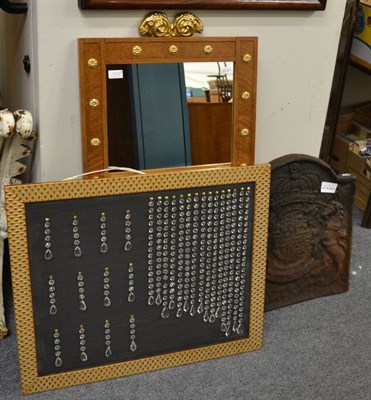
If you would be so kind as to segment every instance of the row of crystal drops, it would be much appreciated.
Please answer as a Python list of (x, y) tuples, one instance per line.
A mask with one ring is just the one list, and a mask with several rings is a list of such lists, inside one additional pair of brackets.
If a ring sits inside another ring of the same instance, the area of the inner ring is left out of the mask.
[(220, 319), (220, 329), (227, 337), (233, 332), (240, 335), (244, 333), (243, 325), (248, 243), (250, 196), (251, 187), (242, 187), (238, 189), (199, 193), (188, 193), (187, 195), (150, 197), (148, 204), (148, 305), (162, 306), (161, 318), (168, 319), (173, 309), (175, 317), (180, 318), (186, 314), (193, 316), (200, 315), (205, 323), (213, 323)]
[[(44, 221), (45, 248), (44, 259), (48, 261), (53, 260), (51, 229), (51, 220), (47, 216)], [(80, 244), (79, 221), (77, 215), (74, 215), (72, 221), (73, 253), (74, 257), (81, 257), (83, 254)], [(50, 302), (49, 314), (55, 316), (57, 313), (55, 279), (53, 275), (49, 275), (49, 304)], [(77, 273), (77, 281), (79, 300), (79, 308), (82, 312), (87, 310), (87, 305), (85, 299), (84, 277), (81, 271)], [(127, 210), (125, 214), (125, 232), (124, 251), (131, 251), (132, 247), (131, 224), (131, 211)], [(100, 218), (101, 239), (100, 252), (103, 254), (108, 253), (106, 216), (106, 212), (102, 212)], [(60, 368), (63, 364), (61, 348), (61, 340), (59, 330), (55, 329), (53, 337), (54, 337), (55, 366)], [(105, 267), (104, 271), (103, 286), (103, 305), (110, 308), (111, 304), (109, 286), (109, 267)], [(80, 359), (82, 363), (88, 361), (88, 357), (86, 347), (85, 327), (81, 324), (79, 329)], [(137, 351), (136, 336), (135, 314), (131, 314), (129, 319), (130, 327), (130, 343), (129, 347), (132, 352)], [(105, 355), (108, 359), (112, 354), (110, 321), (106, 320), (104, 324), (105, 332)], [(128, 302), (134, 302), (135, 298), (134, 287), (134, 263), (129, 263), (128, 271), (129, 273), (129, 285)]]
[[(53, 260), (52, 241), (52, 220), (47, 216), (44, 221), (44, 246), (45, 248), (43, 258), (47, 261)], [(72, 252), (75, 257), (80, 257), (83, 255), (83, 251), (81, 247), (79, 225), (79, 220), (77, 215), (73, 215), (72, 222)], [(126, 210), (124, 218), (124, 240), (123, 249), (129, 252), (132, 248), (132, 239), (131, 216), (131, 210)], [(100, 253), (104, 254), (108, 253), (109, 249), (107, 241), (107, 232), (106, 213), (102, 212), (99, 219), (100, 229), (100, 239), (101, 243), (99, 249)]]
[[(56, 315), (58, 311), (57, 304), (58, 297), (57, 294), (57, 285), (55, 277), (50, 274), (48, 283), (49, 287), (49, 315)], [(86, 296), (84, 277), (83, 272), (77, 272), (77, 290), (79, 301), (79, 310), (86, 311), (88, 307), (87, 305)], [(112, 303), (110, 295), (110, 271), (109, 267), (105, 267), (103, 273), (103, 283), (102, 287), (103, 291), (103, 303), (104, 307), (110, 307)], [(128, 265), (128, 294), (127, 299), (129, 303), (135, 302), (135, 292), (134, 269), (134, 264), (130, 262)]]
[[(89, 358), (88, 356), (87, 337), (88, 336), (85, 328), (83, 324), (81, 324), (77, 332), (79, 343), (80, 361), (83, 363), (87, 362)], [(61, 334), (59, 330), (55, 328), (53, 335), (54, 354), (55, 356), (54, 364), (58, 369), (63, 365), (62, 342)], [(105, 349), (104, 353), (105, 357), (109, 358), (112, 354), (111, 343), (111, 325), (109, 320), (105, 320), (103, 328), (104, 330), (104, 339)], [(132, 352), (134, 352), (138, 349), (135, 341), (136, 337), (136, 323), (135, 316), (133, 313), (129, 318), (130, 338), (131, 342), (129, 347)]]

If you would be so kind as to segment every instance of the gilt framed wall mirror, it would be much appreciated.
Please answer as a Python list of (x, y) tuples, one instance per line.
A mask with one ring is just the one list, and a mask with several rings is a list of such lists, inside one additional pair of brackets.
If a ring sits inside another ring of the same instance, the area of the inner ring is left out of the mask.
[(83, 162), (84, 173), (116, 166), (150, 170), (155, 169), (220, 164), (228, 166), (254, 165), (257, 59), (257, 37), (190, 38), (99, 38), (79, 39), (80, 81)]
[(83, 9), (155, 9), (153, 8), (170, 9), (174, 8), (177, 9), (273, 9), (318, 10), (325, 10), (327, 0), (241, 0), (205, 0), (201, 1), (195, 0), (186, 0), (182, 1), (170, 0), (143, 0), (139, 1), (135, 0), (78, 0), (79, 7)]

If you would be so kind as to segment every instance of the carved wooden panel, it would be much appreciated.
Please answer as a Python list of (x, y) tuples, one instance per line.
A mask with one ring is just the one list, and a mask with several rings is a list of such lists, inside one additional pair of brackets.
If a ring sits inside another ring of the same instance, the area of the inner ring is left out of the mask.
[(352, 210), (355, 187), (354, 177), (348, 176), (337, 176), (326, 163), (313, 157), (301, 155), (289, 155), (272, 161), (272, 175), (268, 247), (266, 309), (268, 310), (319, 297), (347, 291), (349, 286), (349, 268), (351, 249)]

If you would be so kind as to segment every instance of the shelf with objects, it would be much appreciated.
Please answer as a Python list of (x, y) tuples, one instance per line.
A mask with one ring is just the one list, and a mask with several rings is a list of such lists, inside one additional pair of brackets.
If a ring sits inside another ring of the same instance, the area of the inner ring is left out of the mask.
[(371, 47), (371, 0), (362, 0), (360, 1), (348, 1), (343, 24), (343, 28), (339, 46), (338, 58), (334, 76), (332, 90), (323, 138), (320, 157), (329, 163), (338, 173), (350, 173), (357, 178), (357, 186), (355, 200), (355, 206), (365, 213), (362, 223), (364, 227), (371, 228), (370, 208), (371, 180)]

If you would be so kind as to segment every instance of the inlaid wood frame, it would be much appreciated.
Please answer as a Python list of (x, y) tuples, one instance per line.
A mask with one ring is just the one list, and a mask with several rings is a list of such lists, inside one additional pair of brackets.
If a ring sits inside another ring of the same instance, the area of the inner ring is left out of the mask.
[(230, 61), (234, 63), (234, 77), (233, 116), (231, 136), (231, 166), (254, 165), (255, 141), (256, 95), (258, 44), (257, 37), (242, 37), (178, 38), (161, 37), (163, 38), (79, 38), (80, 91), (83, 169), (87, 172), (105, 169), (109, 166), (108, 152), (107, 104), (106, 91), (106, 65), (118, 64), (165, 63), (200, 62), (218, 62)]
[[(9, 186), (5, 187), (12, 277), (22, 391), (26, 394), (125, 376), (163, 368), (181, 365), (259, 349), (262, 345), (268, 218), (270, 178), (270, 165), (256, 165), (245, 167), (232, 167), (213, 170), (172, 172), (99, 179)], [(39, 323), (33, 302), (33, 288), (31, 284), (31, 270), (33, 275), (39, 273), (40, 265), (29, 265), (34, 258), (30, 257), (31, 246), (28, 239), (32, 233), (32, 227), (28, 226), (28, 210), (35, 205), (39, 208), (46, 204), (61, 202), (67, 206), (74, 200), (79, 199), (87, 204), (97, 199), (152, 192), (176, 190), (234, 184), (243, 186), (247, 183), (254, 186), (251, 244), (251, 259), (247, 260), (249, 267), (249, 311), (247, 336), (214, 344), (121, 362), (43, 375), (38, 373), (38, 358), (36, 342), (35, 324)]]
[(139, 1), (135, 0), (78, 0), (79, 7), (82, 9), (109, 9), (113, 10), (126, 9), (152, 9), (156, 8), (165, 9), (238, 9), (270, 9), (293, 10), (325, 10), (327, 0), (272, 0), (268, 1), (260, 0), (204, 0), (200, 1), (196, 0), (185, 0), (181, 1), (171, 0), (143, 0)]

